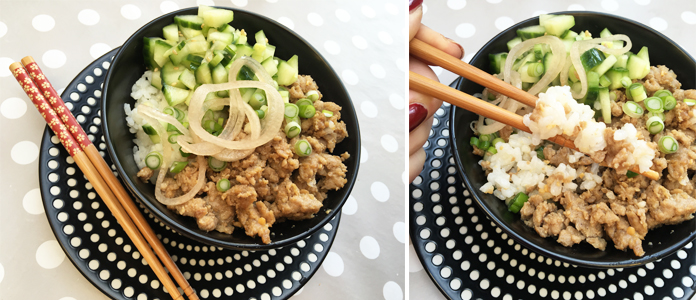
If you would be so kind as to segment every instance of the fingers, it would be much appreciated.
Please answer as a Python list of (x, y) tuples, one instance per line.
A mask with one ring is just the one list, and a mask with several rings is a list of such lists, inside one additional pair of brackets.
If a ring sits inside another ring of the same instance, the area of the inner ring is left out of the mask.
[(464, 50), (462, 46), (452, 40), (445, 37), (439, 33), (435, 31), (424, 25), (420, 25), (415, 37), (451, 55), (460, 59), (464, 58)]
[(424, 166), (426, 155), (425, 151), (422, 148), (416, 152), (412, 155), (409, 156), (409, 183), (413, 181), (421, 172)]
[(414, 38), (414, 37), (419, 30), (423, 13), (422, 6), (422, 0), (418, 0), (414, 1), (412, 0), (410, 4), (409, 21), (409, 41)]
[(409, 134), (409, 155), (413, 155), (417, 151), (423, 147), (429, 136), (432, 126), (434, 117), (430, 117), (412, 131)]
[[(409, 91), (409, 130), (414, 129), (421, 125), (421, 123), (433, 116), (433, 115), (441, 105), (442, 101), (426, 95), (410, 90)], [(409, 70), (427, 77), (434, 80), (438, 80), (435, 74), (425, 63), (413, 58), (409, 58)], [(422, 105), (422, 108), (417, 108), (418, 104)]]

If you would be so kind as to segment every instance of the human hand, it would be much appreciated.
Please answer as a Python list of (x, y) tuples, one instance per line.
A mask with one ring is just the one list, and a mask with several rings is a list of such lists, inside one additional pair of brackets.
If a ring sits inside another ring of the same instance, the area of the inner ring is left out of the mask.
[[(422, 171), (426, 156), (423, 146), (427, 140), (433, 123), (433, 115), (441, 105), (442, 101), (411, 90), (409, 92), (409, 183)], [(423, 0), (410, 0), (409, 9), (409, 41), (415, 37), (455, 57), (462, 58), (464, 54), (462, 46), (431, 29), (421, 24), (421, 20), (423, 12), (422, 7)], [(409, 70), (434, 80), (439, 80), (434, 72), (429, 68), (427, 64), (416, 58), (409, 56)]]

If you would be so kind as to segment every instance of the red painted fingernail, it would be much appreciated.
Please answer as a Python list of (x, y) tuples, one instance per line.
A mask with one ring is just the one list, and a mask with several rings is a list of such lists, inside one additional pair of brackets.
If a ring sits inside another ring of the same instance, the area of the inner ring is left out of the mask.
[(426, 108), (422, 104), (418, 103), (411, 103), (409, 106), (409, 132), (413, 131), (417, 127), (426, 119), (428, 112)]
[(409, 12), (411, 12), (415, 10), (417, 8), (422, 5), (423, 0), (409, 0)]

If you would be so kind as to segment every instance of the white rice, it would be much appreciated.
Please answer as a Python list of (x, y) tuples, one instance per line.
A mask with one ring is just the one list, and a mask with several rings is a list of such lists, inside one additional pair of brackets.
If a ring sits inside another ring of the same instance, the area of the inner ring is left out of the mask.
[[(652, 161), (655, 156), (655, 150), (649, 146), (647, 141), (638, 139), (638, 132), (632, 123), (627, 123), (620, 129), (615, 131), (613, 138), (616, 140), (624, 140), (634, 146), (634, 152), (629, 153), (627, 162), (631, 165), (638, 165), (641, 173), (649, 170), (652, 165)], [(686, 183), (682, 184), (688, 184), (688, 178), (686, 178)]]

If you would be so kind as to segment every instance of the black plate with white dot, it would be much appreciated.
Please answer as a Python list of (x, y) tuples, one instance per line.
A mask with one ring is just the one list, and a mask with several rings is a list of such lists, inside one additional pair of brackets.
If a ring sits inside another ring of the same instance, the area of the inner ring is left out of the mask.
[[(82, 274), (96, 287), (113, 299), (145, 300), (150, 299), (171, 299), (153, 272), (106, 207), (51, 130), (47, 127), (42, 138), (39, 171), (39, 177), (45, 212), (56, 238), (69, 258)], [(317, 270), (327, 254), (334, 239), (340, 218), (340, 213), (324, 227), (306, 239), (290, 246), (267, 251), (235, 251), (205, 245), (182, 236), (165, 226), (140, 204), (143, 214), (182, 272), (201, 299), (253, 299), (258, 300), (287, 299), (299, 290)], [(95, 61), (81, 72), (68, 86), (61, 96), (109, 165), (111, 161), (104, 151), (106, 147), (101, 131), (101, 122), (99, 104), (103, 80), (117, 48)]]
[(692, 242), (676, 253), (661, 260), (638, 267), (619, 269), (593, 269), (574, 266), (541, 256), (523, 247), (495, 225), (475, 203), (459, 176), (450, 146), (448, 116), (451, 106), (446, 103), (436, 112), (430, 137), (425, 145), (427, 157), (424, 169), (410, 186), (410, 236), (419, 259), (433, 281), (444, 295), (450, 299), (500, 299), (504, 300), (523, 299), (622, 299), (641, 300), (646, 299), (673, 300), (690, 299), (696, 288), (696, 253)]

